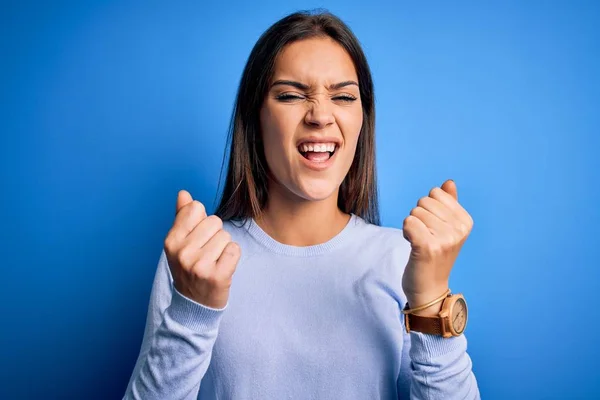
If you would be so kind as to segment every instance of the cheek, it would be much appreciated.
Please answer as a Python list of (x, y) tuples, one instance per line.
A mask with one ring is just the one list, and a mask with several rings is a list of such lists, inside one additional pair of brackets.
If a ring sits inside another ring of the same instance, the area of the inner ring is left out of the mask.
[(277, 172), (281, 170), (282, 165), (287, 164), (286, 160), (290, 155), (289, 143), (293, 138), (295, 123), (292, 113), (286, 112), (279, 107), (265, 107), (261, 113), (261, 131), (264, 147), (265, 157), (269, 166), (272, 171)]
[(353, 154), (357, 144), (362, 126), (363, 120), (363, 116), (362, 109), (359, 105), (356, 109), (348, 110), (340, 115), (337, 120), (347, 148), (348, 150), (352, 150), (352, 154)]

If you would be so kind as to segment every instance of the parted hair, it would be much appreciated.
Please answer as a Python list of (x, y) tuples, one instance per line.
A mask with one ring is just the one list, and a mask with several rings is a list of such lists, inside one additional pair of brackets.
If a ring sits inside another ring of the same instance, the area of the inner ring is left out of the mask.
[[(276, 58), (286, 46), (296, 41), (317, 37), (329, 37), (341, 45), (352, 59), (357, 73), (363, 113), (363, 121), (354, 159), (349, 170), (340, 187), (337, 206), (344, 212), (353, 213), (374, 224), (380, 224), (375, 158), (375, 104), (373, 83), (369, 65), (359, 42), (348, 26), (336, 16), (328, 12), (301, 11), (291, 14), (276, 22), (262, 34), (251, 51), (242, 74), (230, 123), (226, 147), (229, 151), (225, 183), (215, 214), (225, 221), (259, 217), (268, 200), (268, 169), (261, 137), (260, 111), (272, 81)], [(223, 167), (227, 160), (224, 156)]]

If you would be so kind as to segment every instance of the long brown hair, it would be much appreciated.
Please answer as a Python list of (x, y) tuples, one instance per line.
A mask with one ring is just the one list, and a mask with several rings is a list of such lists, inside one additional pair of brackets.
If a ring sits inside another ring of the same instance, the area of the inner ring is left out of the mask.
[(337, 17), (327, 12), (296, 12), (281, 19), (263, 33), (253, 48), (243, 71), (229, 128), (228, 143), (230, 150), (225, 185), (215, 214), (224, 220), (234, 220), (258, 217), (266, 204), (268, 196), (268, 170), (261, 138), (259, 114), (274, 72), (275, 59), (285, 46), (299, 40), (322, 36), (330, 37), (342, 46), (353, 60), (357, 73), (363, 113), (363, 123), (359, 137), (355, 157), (347, 175), (341, 184), (338, 199), (338, 206), (343, 212), (353, 213), (374, 224), (380, 224), (375, 159), (375, 120), (374, 91), (371, 73), (366, 58), (358, 41), (348, 26)]

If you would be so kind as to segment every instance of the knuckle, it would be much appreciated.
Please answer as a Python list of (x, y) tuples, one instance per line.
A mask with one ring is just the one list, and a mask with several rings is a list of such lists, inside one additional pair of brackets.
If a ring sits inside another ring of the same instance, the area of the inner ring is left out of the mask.
[(429, 193), (429, 196), (434, 197), (439, 194), (439, 193), (441, 190), (441, 188), (437, 187), (432, 188)]
[(183, 247), (179, 252), (177, 256), (177, 258), (181, 266), (185, 269), (189, 269), (193, 264), (193, 258), (192, 260), (193, 255), (192, 253), (193, 249), (190, 247)]
[(223, 240), (223, 241), (227, 242), (231, 242), (231, 240), (232, 238), (230, 233), (222, 229), (221, 231), (220, 229), (220, 234)]
[(240, 246), (236, 243), (234, 242), (230, 242), (227, 246), (224, 251), (224, 253), (234, 260), (234, 261), (239, 259), (241, 255), (241, 250)]
[(222, 280), (218, 275), (214, 274), (211, 274), (205, 278), (205, 282), (212, 287), (220, 287), (222, 284)]
[(196, 219), (200, 217), (204, 211), (204, 206), (199, 201), (195, 200), (193, 200), (190, 204), (186, 206), (187, 208), (186, 212), (185, 219)]
[(418, 206), (423, 207), (427, 204), (429, 197), (425, 196), (424, 196), (420, 198), (417, 203)]
[(201, 202), (197, 200), (193, 200), (191, 204), (191, 209), (195, 212), (200, 212), (204, 211), (204, 206)]
[(228, 250), (232, 255), (237, 256), (241, 255), (241, 248), (238, 243), (234, 242), (231, 242), (228, 246)]
[(207, 216), (208, 223), (212, 226), (214, 226), (219, 229), (222, 229), (223, 225), (223, 223), (221, 219), (217, 216), (216, 215), (212, 215), (208, 217)]
[(209, 263), (206, 252), (205, 248), (201, 248), (198, 255), (197, 259), (195, 261), (195, 267), (202, 268), (206, 268), (206, 267)]
[(232, 275), (228, 274), (226, 275), (228, 276), (222, 276), (219, 281), (219, 285), (221, 288), (228, 289), (232, 286)]
[(172, 233), (168, 234), (164, 241), (164, 248), (167, 253), (173, 253), (175, 249), (175, 240), (172, 234), (170, 234)]
[(441, 243), (440, 247), (441, 251), (447, 251), (453, 249), (456, 244), (459, 240), (455, 237), (452, 235), (450, 235)]
[(435, 241), (428, 243), (427, 249), (429, 254), (435, 257), (439, 256), (440, 254), (444, 252), (444, 246), (440, 243), (436, 241)]
[(422, 208), (424, 207), (418, 206), (416, 207), (415, 207), (411, 210), (410, 215), (416, 217), (421, 214), (426, 209)]
[(187, 214), (193, 214), (197, 208), (197, 202), (198, 201), (194, 200), (188, 204), (185, 207), (184, 205), (184, 210), (185, 210)]
[(195, 278), (201, 281), (208, 281), (210, 278), (210, 271), (208, 267), (207, 269), (208, 264), (205, 260), (201, 258), (194, 264), (193, 269), (193, 274)]

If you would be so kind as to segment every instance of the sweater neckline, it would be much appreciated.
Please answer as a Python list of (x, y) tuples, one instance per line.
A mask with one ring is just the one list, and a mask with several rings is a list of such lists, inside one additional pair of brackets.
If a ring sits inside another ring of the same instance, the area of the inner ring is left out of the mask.
[(351, 212), (349, 221), (343, 229), (331, 239), (323, 243), (309, 246), (296, 246), (284, 244), (276, 240), (264, 231), (256, 222), (252, 217), (247, 222), (247, 230), (254, 239), (263, 246), (272, 252), (284, 255), (298, 257), (306, 257), (322, 255), (332, 250), (347, 241), (351, 236), (352, 231), (356, 228), (361, 218)]

